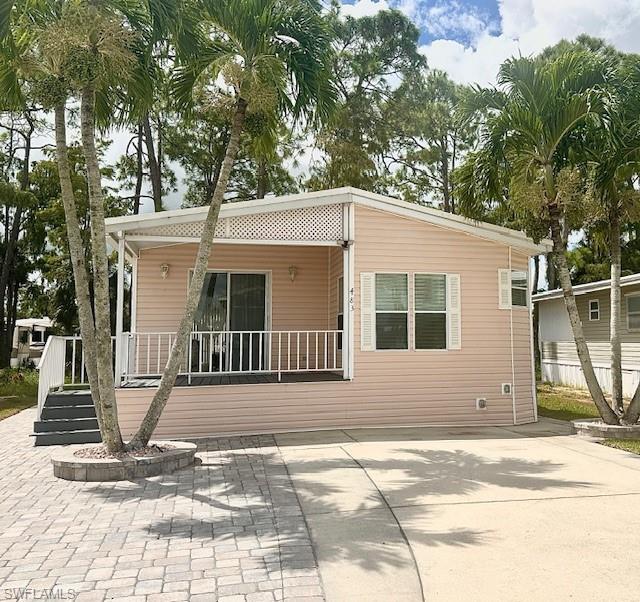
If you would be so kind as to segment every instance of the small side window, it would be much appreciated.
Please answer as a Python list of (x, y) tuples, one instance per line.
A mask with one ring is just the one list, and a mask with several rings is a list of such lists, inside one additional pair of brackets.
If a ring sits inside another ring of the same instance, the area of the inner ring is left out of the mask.
[(595, 299), (589, 301), (589, 321), (600, 321), (600, 313), (599, 300)]
[(640, 330), (640, 296), (636, 295), (627, 297), (627, 326), (629, 330)]
[(512, 306), (527, 307), (528, 286), (527, 283), (527, 272), (513, 270), (511, 273), (511, 300)]

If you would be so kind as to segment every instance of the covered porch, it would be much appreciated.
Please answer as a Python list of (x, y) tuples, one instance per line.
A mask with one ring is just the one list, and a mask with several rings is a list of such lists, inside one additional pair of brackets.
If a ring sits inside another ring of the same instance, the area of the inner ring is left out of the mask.
[[(301, 202), (297, 197), (226, 204), (221, 209), (207, 275), (187, 348), (176, 385), (200, 387), (236, 384), (296, 383), (350, 379), (353, 371), (353, 209), (347, 194)], [(117, 252), (117, 283), (115, 332), (113, 338), (115, 387), (131, 389), (157, 387), (175, 340), (175, 333), (183, 312), (206, 207), (107, 219), (107, 244)], [(41, 363), (42, 400), (51, 388), (87, 383), (80, 337), (54, 337)], [(125, 280), (131, 285), (130, 328), (125, 332)]]

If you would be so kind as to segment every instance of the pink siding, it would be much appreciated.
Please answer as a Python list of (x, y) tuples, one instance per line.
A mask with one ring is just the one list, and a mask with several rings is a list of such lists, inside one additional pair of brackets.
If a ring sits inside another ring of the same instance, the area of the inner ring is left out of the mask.
[[(272, 432), (295, 429), (424, 424), (514, 424), (512, 397), (501, 395), (501, 384), (512, 381), (511, 319), (513, 323), (516, 422), (533, 421), (529, 323), (527, 310), (498, 310), (498, 269), (509, 267), (508, 247), (420, 222), (357, 206), (355, 241), (355, 341), (354, 380), (350, 382), (245, 385), (175, 388), (158, 428), (157, 436), (205, 436), (244, 432)], [(461, 276), (462, 349), (442, 351), (360, 351), (359, 273), (384, 271), (457, 273)], [(342, 271), (341, 251), (334, 248), (216, 245), (211, 265), (220, 269), (273, 269), (273, 329), (334, 328), (337, 299), (337, 277)], [(170, 330), (174, 328), (185, 296), (187, 271), (193, 261), (195, 247), (184, 245), (142, 252), (139, 262), (138, 330)], [(154, 391), (150, 390), (120, 389), (118, 395), (120, 418), (125, 434), (131, 433), (141, 418)], [(161, 280), (158, 266), (164, 262), (171, 264), (169, 279)], [(288, 280), (288, 266), (293, 263), (300, 269), (295, 284)], [(512, 254), (513, 267), (526, 267), (527, 257)], [(476, 411), (475, 398), (487, 397), (488, 410)]]

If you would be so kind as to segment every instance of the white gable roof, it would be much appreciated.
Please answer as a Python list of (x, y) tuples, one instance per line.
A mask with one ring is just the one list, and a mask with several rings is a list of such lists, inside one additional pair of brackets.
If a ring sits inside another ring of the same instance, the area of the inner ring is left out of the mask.
[[(535, 243), (522, 232), (491, 224), (475, 221), (453, 214), (350, 187), (344, 187), (335, 189), (239, 202), (224, 203), (220, 211), (220, 219), (332, 205), (352, 203), (427, 222), (437, 226), (468, 234), (516, 248), (531, 255), (548, 252), (552, 247), (549, 241)], [(126, 238), (127, 232), (138, 232), (169, 226), (202, 222), (206, 217), (208, 207), (199, 207), (111, 218), (106, 220), (107, 235), (113, 241), (117, 241), (121, 232)]]
[[(605, 280), (597, 281), (580, 285), (573, 286), (573, 291), (576, 296), (598, 291), (609, 289), (611, 282), (609, 278)], [(562, 288), (548, 291), (542, 292), (532, 296), (533, 302), (559, 298), (563, 296)], [(627, 276), (621, 277), (620, 281), (621, 287), (625, 287), (637, 284), (640, 284), (640, 274), (632, 274)]]

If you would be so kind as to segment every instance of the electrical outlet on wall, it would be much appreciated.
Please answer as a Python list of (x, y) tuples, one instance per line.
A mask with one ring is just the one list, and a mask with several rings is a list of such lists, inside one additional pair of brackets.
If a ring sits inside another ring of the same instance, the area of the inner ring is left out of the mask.
[(512, 384), (510, 383), (502, 383), (501, 388), (502, 395), (511, 395), (512, 393)]
[(479, 410), (486, 410), (487, 408), (487, 399), (485, 398), (476, 398), (476, 409)]

